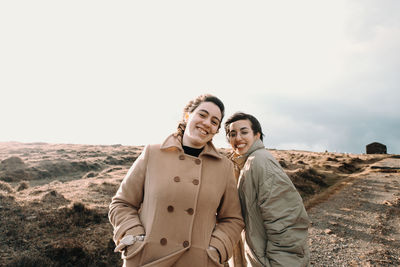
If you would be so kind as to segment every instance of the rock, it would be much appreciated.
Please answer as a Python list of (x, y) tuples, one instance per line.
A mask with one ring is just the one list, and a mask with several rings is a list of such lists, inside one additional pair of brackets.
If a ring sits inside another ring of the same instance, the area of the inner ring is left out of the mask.
[(330, 229), (325, 229), (324, 232), (326, 234), (331, 234), (334, 232)]

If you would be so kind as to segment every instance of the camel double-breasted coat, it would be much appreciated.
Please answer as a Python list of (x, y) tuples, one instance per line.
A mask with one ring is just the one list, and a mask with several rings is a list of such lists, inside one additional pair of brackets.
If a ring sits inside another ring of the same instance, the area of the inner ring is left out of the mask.
[(190, 266), (194, 267), (223, 266), (218, 260), (218, 253), (209, 249), (209, 245), (215, 247), (220, 254), (222, 263), (226, 262), (232, 255), (233, 248), (240, 238), (240, 233), (244, 226), (237, 191), (232, 162), (217, 151), (211, 142), (207, 143), (198, 158), (184, 154), (179, 137), (171, 134), (162, 145), (149, 145), (145, 147), (142, 153), (132, 166), (123, 180), (110, 205), (109, 218), (114, 228), (114, 240), (117, 245), (120, 239), (126, 234), (138, 235), (145, 234), (144, 242), (139, 241), (128, 247), (122, 254), (125, 266), (151, 266), (164, 267), (168, 266), (183, 267)]

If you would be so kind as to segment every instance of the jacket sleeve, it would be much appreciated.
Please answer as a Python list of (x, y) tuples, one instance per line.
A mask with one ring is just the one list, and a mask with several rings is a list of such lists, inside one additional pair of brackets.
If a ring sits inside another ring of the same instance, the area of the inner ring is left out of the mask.
[(109, 207), (109, 219), (114, 229), (113, 241), (118, 245), (120, 239), (128, 232), (133, 235), (138, 235), (145, 234), (145, 230), (139, 218), (138, 211), (143, 201), (145, 176), (146, 172), (147, 163), (149, 155), (149, 146), (146, 146), (141, 154), (131, 167), (121, 183), (116, 195), (113, 197)]
[(267, 237), (267, 241), (265, 254), (271, 266), (307, 266), (309, 260), (308, 243), (308, 233), (309, 219), (304, 207), (302, 199), (290, 179), (278, 164), (269, 159), (265, 162), (253, 162), (258, 166), (254, 172), (258, 178), (258, 203)]
[(217, 212), (217, 222), (211, 237), (210, 245), (214, 247), (219, 251), (221, 258), (221, 263), (226, 262), (232, 255), (234, 246), (236, 245), (240, 238), (240, 234), (244, 226), (243, 218), (242, 217), (235, 177), (234, 174), (233, 165), (230, 161), (227, 169), (225, 172), (227, 176), (226, 178), (227, 182), (226, 187)]

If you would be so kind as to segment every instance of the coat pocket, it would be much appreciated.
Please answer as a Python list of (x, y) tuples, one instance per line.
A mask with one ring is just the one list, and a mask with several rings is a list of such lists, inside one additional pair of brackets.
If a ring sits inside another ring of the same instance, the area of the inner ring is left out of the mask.
[(129, 260), (127, 259), (131, 259), (134, 257), (140, 257), (141, 253), (142, 252), (145, 245), (145, 242), (143, 241), (136, 241), (135, 243), (125, 248), (122, 254), (122, 259)]
[(208, 265), (206, 266), (212, 266), (223, 267), (224, 265), (220, 263), (219, 262), (219, 256), (217, 251), (215, 250), (210, 249), (206, 249), (206, 250), (208, 257)]

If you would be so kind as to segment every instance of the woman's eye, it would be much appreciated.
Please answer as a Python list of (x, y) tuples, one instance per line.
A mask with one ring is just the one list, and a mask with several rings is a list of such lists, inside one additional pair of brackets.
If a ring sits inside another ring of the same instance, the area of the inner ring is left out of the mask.
[(206, 115), (202, 113), (199, 113), (199, 116), (204, 118), (205, 116), (206, 118)]
[(216, 121), (212, 121), (212, 124), (216, 126), (218, 125), (218, 122)]
[(247, 135), (249, 133), (246, 131), (242, 132), (241, 131), (241, 135)]

